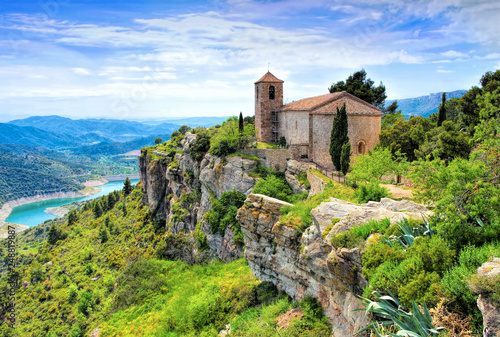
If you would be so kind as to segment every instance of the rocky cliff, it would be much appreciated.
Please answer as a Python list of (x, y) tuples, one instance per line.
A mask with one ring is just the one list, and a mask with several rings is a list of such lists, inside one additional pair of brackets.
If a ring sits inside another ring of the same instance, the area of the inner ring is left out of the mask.
[(145, 200), (155, 219), (164, 219), (169, 232), (176, 234), (182, 232), (189, 234), (194, 232), (198, 223), (201, 230), (207, 235), (207, 242), (213, 255), (225, 261), (235, 260), (241, 256), (242, 245), (235, 242), (233, 230), (227, 228), (223, 235), (211, 232), (209, 223), (203, 219), (204, 214), (211, 209), (211, 198), (221, 196), (224, 191), (237, 191), (248, 195), (254, 186), (256, 180), (248, 174), (258, 166), (258, 161), (243, 158), (238, 156), (225, 158), (225, 160), (206, 154), (200, 162), (193, 160), (189, 153), (189, 147), (196, 139), (196, 135), (187, 133), (174, 155), (152, 150), (143, 150), (139, 158), (140, 177), (145, 194)]
[[(380, 220), (388, 217), (392, 223), (406, 217), (418, 218), (423, 213), (427, 213), (426, 209), (412, 202), (383, 199), (380, 203), (372, 202), (362, 205), (358, 205), (332, 198), (327, 202), (321, 204), (311, 212), (315, 224), (306, 229), (303, 233), (278, 221), (281, 215), (280, 209), (288, 203), (262, 195), (250, 194), (243, 207), (239, 209), (237, 217), (240, 222), (245, 239), (245, 255), (255, 276), (262, 280), (273, 282), (279, 288), (297, 300), (308, 294), (318, 298), (331, 324), (336, 337), (349, 336), (368, 324), (364, 311), (354, 311), (362, 308), (358, 298), (367, 283), (362, 274), (362, 253), (359, 248), (349, 249), (343, 248), (337, 249), (331, 245), (329, 239), (333, 234), (350, 229), (354, 226), (372, 220)], [(331, 230), (324, 240), (321, 235), (331, 223), (332, 217), (341, 219)]]
[[(239, 156), (229, 157), (224, 160), (206, 154), (200, 162), (193, 160), (188, 149), (197, 136), (187, 133), (176, 152), (165, 153), (150, 149), (143, 150), (139, 160), (142, 185), (145, 191), (145, 200), (155, 219), (164, 219), (168, 233), (195, 233), (199, 229), (206, 235), (211, 256), (227, 261), (240, 258), (243, 246), (235, 241), (233, 229), (227, 228), (223, 234), (212, 233), (208, 222), (204, 220), (204, 214), (211, 209), (213, 198), (217, 198), (227, 191), (238, 191), (248, 196), (245, 202), (236, 215), (244, 237), (245, 256), (254, 275), (264, 281), (270, 281), (293, 298), (298, 299), (310, 294), (319, 300), (331, 324), (336, 337), (349, 336), (368, 324), (364, 311), (355, 311), (362, 308), (358, 297), (367, 283), (362, 274), (362, 250), (358, 248), (350, 249), (332, 247), (330, 236), (371, 220), (390, 219), (393, 223), (405, 217), (418, 218), (427, 213), (426, 207), (407, 201), (395, 201), (390, 199), (359, 205), (332, 198), (312, 210), (313, 224), (303, 232), (280, 222), (281, 208), (290, 204), (270, 197), (251, 193), (256, 181), (253, 173), (259, 164), (258, 160), (245, 159)], [(304, 172), (310, 168), (308, 164), (288, 160), (285, 176), (295, 193), (302, 193), (309, 190), (310, 194), (320, 193), (326, 183), (313, 180), (313, 175), (307, 174), (309, 183), (304, 183)], [(333, 217), (341, 220), (331, 227)]]

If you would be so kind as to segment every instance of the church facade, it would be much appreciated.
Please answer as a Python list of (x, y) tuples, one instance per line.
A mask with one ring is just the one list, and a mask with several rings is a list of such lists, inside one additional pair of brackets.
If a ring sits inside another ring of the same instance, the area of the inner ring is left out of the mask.
[(283, 87), (284, 81), (278, 79), (268, 71), (264, 76), (255, 83), (255, 123), (258, 139), (265, 142), (277, 142), (281, 136), (285, 137), (288, 145), (299, 158), (309, 160), (324, 166), (332, 167), (332, 163), (329, 151), (330, 137), (334, 119), (338, 108), (345, 104), (348, 117), (348, 134), (353, 155), (357, 155), (365, 153), (376, 145), (381, 128), (382, 113), (380, 109), (344, 91), (299, 100), (283, 105)]

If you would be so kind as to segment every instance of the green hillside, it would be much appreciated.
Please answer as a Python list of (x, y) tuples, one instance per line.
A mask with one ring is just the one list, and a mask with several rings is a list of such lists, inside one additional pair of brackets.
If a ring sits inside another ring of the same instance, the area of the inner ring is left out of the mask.
[[(85, 336), (98, 327), (102, 336), (215, 336), (230, 322), (235, 336), (331, 336), (331, 330), (326, 324), (318, 303), (310, 298), (294, 303), (268, 283), (262, 283), (253, 276), (245, 260), (240, 260), (227, 264), (216, 262), (189, 265), (180, 261), (166, 261), (158, 259), (168, 245), (182, 246), (193, 240), (192, 234), (165, 234), (165, 228), (159, 228), (151, 221), (149, 210), (142, 202), (142, 190), (138, 186), (128, 197), (118, 191), (88, 203), (78, 211), (71, 213), (71, 220), (49, 221), (17, 235), (18, 267), (16, 271), (21, 284), (16, 293), (16, 329), (4, 324), (0, 327), (0, 336), (18, 337), (41, 336)], [(292, 307), (302, 307), (305, 319), (293, 321), (289, 330), (279, 332), (275, 319)], [(5, 317), (9, 301), (4, 290), (0, 296), (0, 316)], [(5, 290), (10, 289), (4, 263), (0, 269), (2, 277), (0, 287)], [(0, 259), (5, 262), (7, 258), (7, 241), (3, 240)], [(103, 212), (95, 212), (98, 207)]]
[(163, 123), (160, 125), (148, 125), (143, 123), (132, 121), (112, 119), (72, 119), (54, 115), (52, 116), (34, 116), (23, 119), (9, 121), (9, 125), (25, 127), (33, 127), (53, 134), (74, 136), (78, 137), (89, 137), (89, 135), (96, 135), (108, 141), (128, 141), (154, 134), (170, 134), (178, 128), (180, 124), (170, 123)]
[(86, 156), (74, 156), (63, 153), (35, 147), (7, 144), (0, 144), (0, 151), (11, 151), (9, 152), (0, 152), (0, 206), (7, 201), (25, 197), (56, 192), (77, 191), (84, 187), (80, 183), (93, 179), (97, 179), (101, 176), (118, 174), (135, 173), (138, 169), (136, 158), (131, 159), (124, 157), (113, 157), (100, 155), (97, 159), (93, 160)]

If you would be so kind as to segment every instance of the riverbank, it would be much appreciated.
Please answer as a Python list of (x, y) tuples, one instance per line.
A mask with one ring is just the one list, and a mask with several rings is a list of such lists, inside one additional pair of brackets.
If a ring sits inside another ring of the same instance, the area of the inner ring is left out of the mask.
[(103, 180), (104, 179), (110, 182), (115, 181), (119, 181), (124, 180), (128, 177), (131, 180), (135, 180), (140, 179), (139, 174), (119, 174), (121, 175), (103, 176)]
[(10, 223), (5, 221), (10, 215), (12, 211), (15, 207), (32, 203), (54, 199), (63, 198), (72, 198), (85, 197), (93, 195), (100, 192), (102, 188), (98, 188), (90, 186), (86, 186), (83, 190), (75, 192), (74, 191), (68, 192), (58, 192), (54, 193), (42, 194), (30, 197), (26, 197), (6, 202), (0, 209), (0, 239), (8, 236), (7, 230), (8, 226), (15, 227), (16, 232), (20, 232), (26, 230), (29, 226), (21, 224)]

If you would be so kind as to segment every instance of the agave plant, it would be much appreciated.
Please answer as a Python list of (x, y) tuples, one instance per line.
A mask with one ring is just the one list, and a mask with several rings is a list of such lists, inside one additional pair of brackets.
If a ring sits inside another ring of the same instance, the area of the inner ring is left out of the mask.
[(383, 337), (380, 331), (389, 326), (396, 326), (399, 330), (395, 334), (389, 332), (385, 335), (394, 336), (426, 337), (433, 335), (438, 335), (440, 330), (445, 329), (442, 327), (435, 328), (432, 323), (432, 318), (424, 301), (422, 312), (413, 300), (412, 312), (404, 310), (399, 301), (389, 290), (387, 295), (382, 295), (376, 291), (372, 293), (376, 300), (375, 302), (365, 298), (363, 298), (366, 314), (372, 313), (377, 321), (373, 322), (369, 325), (355, 334), (358, 335), (365, 331), (372, 329), (377, 337)]
[(398, 236), (392, 236), (384, 241), (392, 247), (395, 241), (405, 248), (412, 246), (414, 242), (416, 237), (423, 236), (427, 236), (432, 237), (436, 232), (426, 220), (424, 216), (422, 216), (423, 224), (417, 227), (413, 228), (410, 224), (407, 218), (405, 218), (397, 223), (403, 233), (402, 235)]

